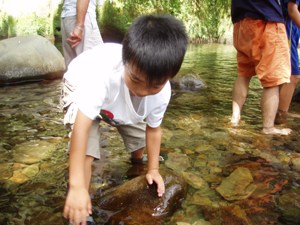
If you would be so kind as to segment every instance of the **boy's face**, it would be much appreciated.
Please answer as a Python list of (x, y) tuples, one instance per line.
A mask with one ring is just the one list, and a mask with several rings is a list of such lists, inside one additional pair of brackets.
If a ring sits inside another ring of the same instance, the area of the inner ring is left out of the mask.
[(125, 73), (124, 77), (125, 83), (130, 91), (131, 95), (141, 97), (152, 95), (159, 93), (161, 91), (168, 80), (164, 82), (159, 84), (149, 85), (146, 79), (146, 75), (142, 74), (136, 70), (134, 66), (127, 64), (125, 67)]

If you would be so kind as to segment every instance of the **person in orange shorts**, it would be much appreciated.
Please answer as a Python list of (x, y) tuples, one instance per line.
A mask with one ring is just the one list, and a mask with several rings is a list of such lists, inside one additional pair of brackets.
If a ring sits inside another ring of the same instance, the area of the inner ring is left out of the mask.
[(287, 128), (278, 129), (274, 127), (274, 122), (279, 102), (279, 87), (285, 83), (289, 83), (291, 71), (288, 43), (280, 1), (268, 0), (258, 2), (253, 0), (232, 0), (231, 7), (231, 11), (232, 21), (234, 25), (233, 37), (234, 46), (237, 51), (237, 58), (238, 76), (233, 86), (232, 103), (232, 111), (231, 124), (236, 127), (240, 122), (242, 108), (246, 100), (248, 93), (249, 85), (252, 77), (256, 75), (260, 81), (263, 88), (261, 99), (262, 121), (262, 132), (265, 134), (274, 134), (287, 135), (292, 131)]

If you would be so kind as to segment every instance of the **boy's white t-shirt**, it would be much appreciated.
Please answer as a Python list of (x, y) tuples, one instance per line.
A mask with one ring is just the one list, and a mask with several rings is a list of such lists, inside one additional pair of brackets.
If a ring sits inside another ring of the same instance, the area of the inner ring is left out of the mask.
[(159, 93), (139, 98), (135, 97), (131, 98), (129, 91), (124, 81), (124, 66), (122, 60), (122, 44), (105, 43), (97, 46), (90, 50), (85, 51), (73, 60), (70, 64), (64, 78), (75, 88), (74, 92), (70, 94), (70, 101), (75, 103), (81, 112), (91, 119), (95, 119), (102, 109), (109, 111), (114, 115), (114, 119), (121, 124), (135, 124), (145, 120), (150, 127), (158, 127), (161, 123), (165, 112), (171, 97), (171, 87), (168, 81)]

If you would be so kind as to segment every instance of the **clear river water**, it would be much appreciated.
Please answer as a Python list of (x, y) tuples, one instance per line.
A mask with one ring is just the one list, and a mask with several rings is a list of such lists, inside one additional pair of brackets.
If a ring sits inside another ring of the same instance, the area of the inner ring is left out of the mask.
[[(175, 91), (165, 116), (162, 126), (163, 130), (162, 153), (167, 158), (171, 152), (190, 158), (191, 166), (185, 170), (201, 178), (202, 188), (197, 179), (188, 180), (188, 194), (181, 207), (170, 217), (166, 218), (165, 224), (192, 225), (241, 225), (300, 224), (300, 141), (299, 137), (300, 127), (300, 120), (297, 116), (289, 117), (286, 125), (294, 131), (290, 136), (269, 136), (261, 134), (261, 121), (260, 98), (262, 90), (256, 77), (252, 80), (248, 99), (242, 114), (242, 120), (239, 128), (232, 128), (229, 123), (231, 111), (231, 95), (233, 83), (236, 77), (236, 61), (234, 48), (230, 45), (212, 44), (190, 46), (179, 74), (178, 78), (191, 73), (206, 84), (200, 91)], [(68, 174), (67, 155), (65, 151), (68, 141), (67, 132), (62, 123), (63, 115), (59, 107), (61, 80), (55, 80), (0, 87), (0, 225), (54, 225), (67, 224), (62, 217), (63, 206), (66, 194)], [(101, 144), (105, 147), (105, 156), (103, 160), (96, 162), (92, 182), (92, 193), (96, 194), (102, 189), (106, 189), (122, 181), (126, 172), (130, 166), (127, 154), (118, 135), (113, 128), (106, 128), (106, 142)], [(225, 187), (226, 198), (218, 188), (230, 176), (229, 185)], [(291, 112), (295, 114), (299, 113), (300, 103), (292, 102)], [(235, 175), (234, 171), (241, 172), (240, 168), (246, 168), (251, 173)], [(234, 189), (230, 184), (239, 183)], [(97, 224), (102, 224), (100, 219), (96, 218)]]

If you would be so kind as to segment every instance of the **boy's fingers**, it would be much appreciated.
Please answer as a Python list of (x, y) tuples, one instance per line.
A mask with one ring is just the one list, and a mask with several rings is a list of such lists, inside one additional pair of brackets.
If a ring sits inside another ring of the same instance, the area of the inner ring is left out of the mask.
[[(164, 182), (163, 179), (159, 179), (154, 181), (157, 183), (157, 192), (159, 197), (160, 197), (164, 194), (165, 190)], [(147, 174), (146, 177), (147, 181), (149, 185), (152, 185), (154, 180), (153, 181), (153, 177), (149, 174)]]
[(71, 223), (76, 223), (74, 216), (75, 216), (74, 213), (75, 212), (71, 209), (70, 208), (68, 215), (68, 217)]
[(88, 210), (88, 214), (91, 215), (92, 213), (92, 208), (91, 201), (88, 205), (88, 209), (86, 210)]
[(86, 225), (86, 222), (87, 214), (85, 210), (81, 210), (83, 211), (77, 211), (75, 217), (74, 215), (75, 219), (75, 224), (78, 225), (76, 224), (81, 225)]
[(158, 196), (160, 197), (164, 194), (165, 190), (165, 187), (163, 181), (162, 182), (158, 182), (157, 193), (158, 191)]
[(149, 185), (152, 185), (153, 183), (153, 179), (151, 175), (150, 174), (146, 174), (146, 178)]
[(69, 210), (70, 210), (69, 206), (64, 205), (66, 206), (64, 208), (64, 212), (63, 216), (67, 219), (69, 216)]

